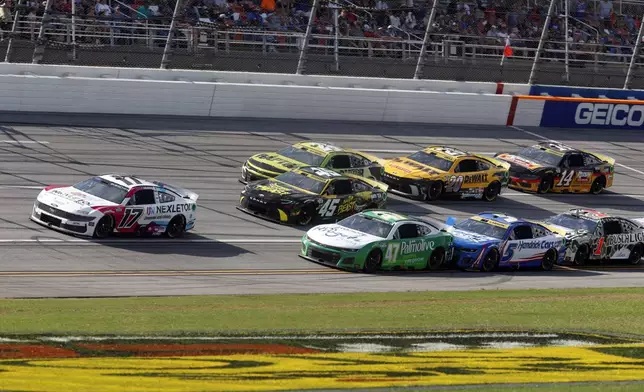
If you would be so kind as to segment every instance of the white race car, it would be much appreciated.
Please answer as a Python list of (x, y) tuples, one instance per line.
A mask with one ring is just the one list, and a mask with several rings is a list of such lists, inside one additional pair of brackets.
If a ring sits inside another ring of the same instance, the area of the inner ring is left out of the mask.
[(94, 177), (71, 186), (48, 186), (41, 191), (37, 198), (30, 219), (40, 224), (64, 232), (82, 236), (104, 238), (115, 232), (159, 235), (164, 233), (171, 238), (178, 237), (195, 226), (198, 195), (188, 190), (156, 181), (148, 181), (129, 175), (108, 174)]

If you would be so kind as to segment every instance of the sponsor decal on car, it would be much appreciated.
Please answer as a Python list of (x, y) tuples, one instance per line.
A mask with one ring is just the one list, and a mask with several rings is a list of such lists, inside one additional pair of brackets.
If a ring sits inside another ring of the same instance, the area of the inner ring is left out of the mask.
[(178, 213), (189, 212), (191, 209), (191, 205), (186, 203), (186, 204), (163, 205), (147, 207), (146, 211), (147, 215), (165, 214), (172, 213)]
[(561, 246), (563, 241), (561, 238), (556, 240), (545, 240), (537, 241), (533, 240), (519, 241), (516, 250), (519, 251), (523, 249), (545, 249), (556, 248)]
[(270, 183), (267, 185), (258, 185), (254, 188), (259, 191), (263, 191), (274, 194), (279, 195), (286, 195), (292, 193), (292, 190), (274, 183)]
[(427, 242), (421, 241), (423, 242), (401, 242), (401, 254), (404, 255), (420, 252), (424, 252), (428, 250), (432, 250), (436, 244), (432, 241)]
[(606, 246), (622, 245), (631, 244), (640, 242), (644, 242), (644, 232), (637, 232), (633, 233), (629, 233), (619, 234), (610, 235), (606, 237)]
[(75, 192), (73, 194), (69, 194), (61, 191), (57, 189), (53, 189), (51, 193), (71, 201), (81, 205), (86, 205), (88, 206), (92, 204), (86, 200), (85, 195), (81, 193)]

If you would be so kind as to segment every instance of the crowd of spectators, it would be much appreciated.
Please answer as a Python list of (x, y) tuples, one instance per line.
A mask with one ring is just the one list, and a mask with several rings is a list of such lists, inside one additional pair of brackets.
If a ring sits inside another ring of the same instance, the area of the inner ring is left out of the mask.
[[(503, 46), (508, 37), (515, 52), (522, 53), (521, 48), (536, 48), (544, 25), (549, 0), (440, 0), (433, 24), (432, 39), (439, 42), (447, 35), (450, 39), (472, 43)], [(315, 16), (314, 34), (334, 34), (333, 4), (341, 7), (338, 32), (343, 37), (356, 37), (421, 40), (430, 15), (431, 0), (321, 0), (321, 6)], [(644, 0), (622, 0), (621, 4), (608, 0), (568, 0), (570, 13), (568, 39), (570, 50), (606, 52), (628, 56), (636, 38), (644, 8)], [(260, 28), (273, 31), (304, 31), (311, 12), (311, 0), (181, 0), (185, 2), (181, 15), (182, 23), (192, 24), (205, 23), (216, 24), (218, 28), (239, 29)], [(175, 0), (52, 0), (52, 13), (71, 14), (71, 2), (75, 1), (77, 16), (115, 20), (157, 20), (166, 24), (173, 13)], [(547, 48), (562, 49), (566, 38), (563, 10), (564, 0), (556, 2), (556, 11), (550, 23)], [(21, 0), (23, 17), (34, 18), (42, 14), (46, 0)], [(5, 30), (15, 12), (18, 0), (0, 0), (0, 23)]]

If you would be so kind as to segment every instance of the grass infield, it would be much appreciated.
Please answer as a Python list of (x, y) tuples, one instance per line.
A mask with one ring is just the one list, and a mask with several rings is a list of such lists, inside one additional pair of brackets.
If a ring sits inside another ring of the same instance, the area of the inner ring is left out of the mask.
[(68, 334), (85, 335), (108, 334), (148, 335), (182, 335), (243, 334), (293, 332), (307, 333), (341, 331), (390, 331), (416, 329), (437, 329), (442, 330), (465, 329), (500, 329), (578, 331), (636, 335), (644, 335), (644, 288), (621, 288), (617, 289), (585, 289), (449, 292), (279, 295), (207, 296), (80, 299), (0, 299), (0, 334), (5, 336), (15, 334)]

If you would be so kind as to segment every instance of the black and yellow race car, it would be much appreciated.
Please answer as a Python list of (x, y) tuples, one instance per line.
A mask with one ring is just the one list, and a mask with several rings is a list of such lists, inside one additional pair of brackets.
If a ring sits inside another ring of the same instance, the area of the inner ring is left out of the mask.
[(416, 199), (432, 201), (445, 197), (458, 197), (462, 199), (482, 199), (488, 201), (494, 201), (508, 183), (510, 165), (499, 160), (445, 146), (431, 146), (404, 157), (393, 158), (384, 162), (385, 172), (383, 176), (383, 182), (389, 185), (390, 192)]
[(245, 212), (279, 223), (297, 225), (304, 225), (339, 220), (367, 209), (377, 209), (382, 208), (386, 205), (387, 197), (387, 185), (374, 180), (350, 174), (341, 174), (328, 169), (317, 167), (303, 167), (279, 175), (275, 178), (262, 180), (249, 183), (241, 193), (239, 204), (237, 208)]
[(321, 142), (300, 142), (284, 148), (276, 152), (269, 152), (257, 154), (249, 158), (243, 165), (240, 181), (244, 183), (269, 178), (273, 178), (288, 171), (302, 167), (311, 166), (326, 168), (342, 174), (352, 174), (367, 178), (371, 178), (380, 181), (383, 170), (380, 158), (366, 153)]
[(549, 192), (560, 193), (587, 193), (598, 194), (613, 184), (615, 160), (607, 156), (578, 149), (555, 142), (543, 142), (524, 148), (514, 153), (497, 153), (494, 158), (510, 163), (510, 179), (509, 188), (517, 190), (544, 194)]

